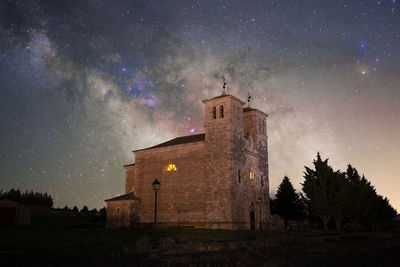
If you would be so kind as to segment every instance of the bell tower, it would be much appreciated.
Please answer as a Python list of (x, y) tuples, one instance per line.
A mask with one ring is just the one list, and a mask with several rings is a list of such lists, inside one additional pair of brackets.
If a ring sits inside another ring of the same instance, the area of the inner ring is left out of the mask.
[[(235, 166), (233, 162), (235, 158), (240, 157), (242, 151), (244, 127), (243, 120), (243, 106), (245, 103), (239, 99), (226, 93), (226, 83), (225, 80), (222, 95), (203, 101), (205, 108), (205, 168), (207, 183), (209, 185), (207, 199), (207, 209), (206, 214), (208, 221), (219, 222), (222, 224), (227, 221), (232, 221), (232, 212), (231, 189), (234, 179), (233, 175)], [(232, 224), (226, 225), (224, 227), (233, 228)], [(222, 227), (220, 225), (215, 227)]]

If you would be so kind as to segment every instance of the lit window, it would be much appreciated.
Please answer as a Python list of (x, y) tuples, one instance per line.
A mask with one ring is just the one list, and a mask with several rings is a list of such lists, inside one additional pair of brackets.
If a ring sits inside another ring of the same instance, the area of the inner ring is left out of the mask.
[(254, 172), (250, 172), (250, 180), (254, 180)]
[(177, 171), (176, 165), (172, 163), (171, 163), (167, 165), (165, 169), (165, 171), (169, 172), (172, 171)]

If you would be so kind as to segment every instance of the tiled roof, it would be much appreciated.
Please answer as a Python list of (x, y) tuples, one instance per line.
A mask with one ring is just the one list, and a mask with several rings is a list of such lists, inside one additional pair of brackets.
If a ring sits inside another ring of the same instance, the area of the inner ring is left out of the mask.
[(203, 100), (203, 104), (204, 103), (208, 101), (217, 99), (225, 97), (229, 97), (228, 96), (233, 98), (240, 102), (243, 105), (246, 103), (244, 102), (238, 98), (232, 95), (224, 94), (222, 94), (220, 95), (210, 99)]
[(226, 94), (222, 94), (213, 98), (209, 99), (210, 100), (216, 99), (228, 96), (231, 96)]
[(250, 107), (245, 107), (244, 109), (243, 107), (243, 112), (256, 111), (257, 111), (266, 116), (267, 118), (268, 116), (269, 115), (257, 109), (249, 108)]
[(157, 148), (170, 146), (182, 144), (197, 142), (204, 141), (205, 139), (205, 134), (203, 133), (201, 134), (193, 135), (178, 137), (160, 144), (148, 148), (132, 151), (134, 152), (151, 149)]
[(134, 192), (132, 192), (122, 195), (112, 198), (105, 200), (107, 203), (107, 201), (111, 201), (128, 200), (134, 200), (138, 199), (134, 196)]
[(251, 108), (247, 107), (245, 108), (243, 108), (243, 112), (246, 112), (256, 110), (256, 109)]

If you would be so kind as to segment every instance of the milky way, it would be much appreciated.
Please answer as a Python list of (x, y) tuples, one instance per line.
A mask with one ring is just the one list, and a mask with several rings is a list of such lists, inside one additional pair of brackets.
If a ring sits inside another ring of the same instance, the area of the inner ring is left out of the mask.
[(11, 188), (48, 192), (53, 196), (56, 206), (73, 205), (95, 207), (105, 206), (104, 199), (123, 193), (125, 175), (122, 165), (134, 162), (132, 150), (147, 147), (177, 136), (204, 132), (204, 108), (201, 100), (220, 95), (223, 75), (229, 81), (229, 92), (245, 100), (250, 93), (253, 106), (269, 114), (268, 125), (271, 194), (286, 174), (290, 177), (296, 188), (300, 189), (305, 165), (310, 166), (318, 150), (337, 169), (344, 170), (349, 162), (368, 178), (380, 194), (387, 196), (395, 208), (400, 209), (400, 84), (400, 6), (398, 1), (376, 1), (2, 1), (0, 7), (0, 187), (6, 191)]

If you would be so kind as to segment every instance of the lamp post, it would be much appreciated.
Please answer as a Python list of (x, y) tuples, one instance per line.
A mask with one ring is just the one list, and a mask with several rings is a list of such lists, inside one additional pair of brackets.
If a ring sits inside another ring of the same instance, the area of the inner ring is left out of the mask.
[(261, 197), (259, 197), (257, 202), (255, 203), (259, 205), (259, 230), (262, 230), (262, 226), (261, 213)]
[(160, 182), (156, 179), (155, 179), (152, 184), (152, 188), (155, 193), (155, 198), (154, 215), (154, 223), (153, 228), (155, 234), (157, 231), (157, 194), (160, 188)]

